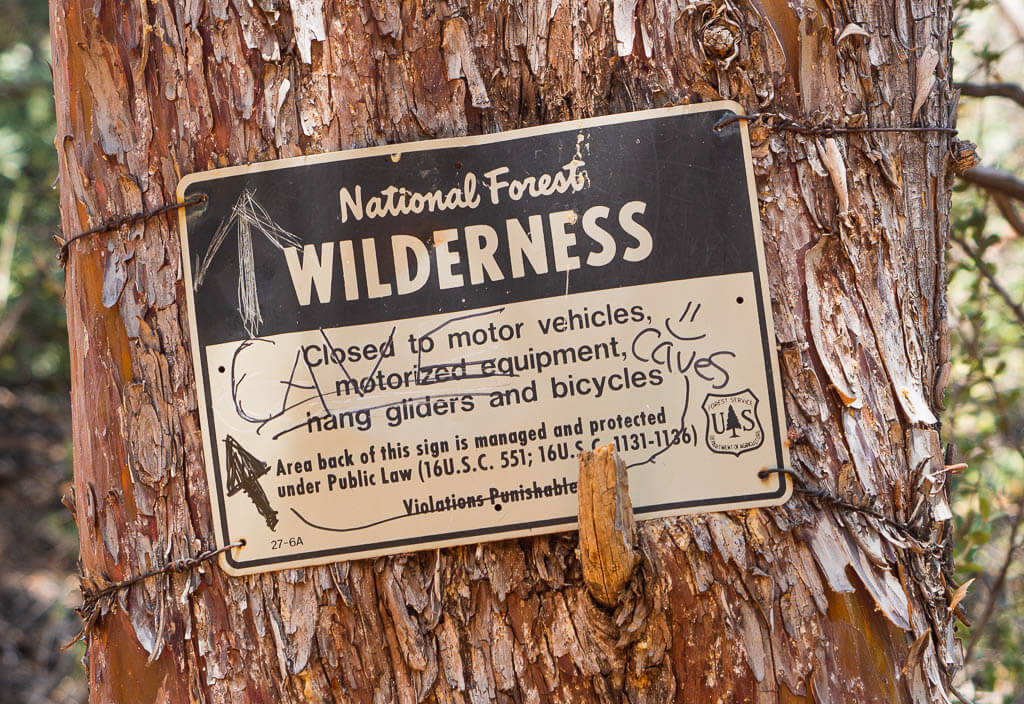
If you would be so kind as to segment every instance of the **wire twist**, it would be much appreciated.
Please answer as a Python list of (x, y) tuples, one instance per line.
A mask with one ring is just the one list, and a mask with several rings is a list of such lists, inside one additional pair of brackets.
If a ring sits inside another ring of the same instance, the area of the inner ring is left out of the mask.
[[(918, 531), (911, 526), (896, 520), (871, 507), (851, 502), (847, 500), (834, 495), (823, 489), (810, 487), (796, 471), (790, 468), (775, 467), (760, 469), (756, 475), (761, 479), (766, 479), (773, 474), (783, 475), (792, 479), (794, 486), (794, 491), (815, 500), (846, 511), (864, 514), (883, 522), (888, 526), (896, 530), (919, 545), (924, 546), (927, 540), (921, 537)], [(937, 545), (930, 545), (931, 549), (939, 549)]]
[(82, 588), (83, 604), (75, 610), (84, 619), (83, 627), (73, 640), (60, 649), (65, 650), (87, 637), (103, 610), (99, 608), (103, 601), (111, 598), (138, 583), (163, 574), (188, 572), (200, 565), (216, 558), (221, 554), (238, 547), (243, 547), (246, 543), (244, 538), (221, 547), (204, 551), (197, 555), (176, 560), (162, 567), (151, 570), (126, 580), (115, 583), (98, 590), (92, 591)]
[(95, 592), (83, 592), (84, 606), (94, 605), (104, 597), (127, 589), (137, 583), (159, 575), (174, 572), (181, 573), (189, 571), (194, 568), (217, 557), (233, 548), (242, 547), (246, 544), (244, 538), (219, 548), (207, 550), (195, 556), (178, 559), (162, 567), (151, 570), (132, 578), (115, 583)]
[[(895, 132), (914, 133), (942, 133), (956, 135), (958, 131), (953, 127), (931, 126), (905, 127), (877, 126), (862, 126), (808, 125), (797, 121), (780, 113), (770, 112), (759, 112), (747, 114), (733, 114), (723, 117), (712, 126), (716, 133), (728, 125), (741, 121), (763, 120), (771, 129), (807, 135), (822, 136), (832, 136), (856, 133), (891, 133)], [(206, 201), (208, 197), (202, 193), (193, 195), (181, 202), (169, 204), (146, 211), (141, 211), (104, 221), (95, 227), (78, 233), (61, 243), (57, 258), (62, 264), (66, 263), (71, 244), (88, 236), (116, 230), (123, 227), (154, 218), (169, 212), (199, 204)], [(769, 119), (775, 124), (768, 124)]]
[(116, 230), (122, 227), (134, 224), (141, 221), (146, 221), (169, 212), (199, 204), (207, 200), (207, 195), (199, 193), (191, 196), (179, 203), (168, 204), (146, 211), (140, 211), (123, 216), (107, 220), (88, 230), (77, 233), (61, 243), (57, 258), (62, 264), (66, 262), (70, 246), (76, 241), (93, 235)]
[(717, 132), (729, 125), (742, 120), (751, 121), (759, 119), (763, 121), (774, 120), (776, 124), (768, 124), (768, 128), (807, 135), (822, 136), (832, 136), (855, 133), (888, 133), (895, 132), (918, 133), (934, 132), (957, 135), (957, 130), (951, 127), (935, 126), (902, 127), (894, 126), (838, 126), (825, 124), (813, 126), (802, 123), (779, 113), (771, 112), (759, 112), (744, 115), (734, 114), (723, 117), (713, 125), (713, 129)]

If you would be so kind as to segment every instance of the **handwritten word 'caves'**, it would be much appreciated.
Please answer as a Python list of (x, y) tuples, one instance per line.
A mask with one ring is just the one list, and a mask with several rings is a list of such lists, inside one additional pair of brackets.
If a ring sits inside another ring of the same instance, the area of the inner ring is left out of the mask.
[[(647, 206), (643, 201), (629, 201), (614, 212), (605, 205), (593, 205), (580, 216), (573, 210), (556, 211), (549, 214), (507, 219), (500, 230), (483, 223), (433, 231), (430, 246), (421, 238), (408, 234), (391, 234), (389, 246), (378, 247), (381, 239), (339, 240), (305, 245), (301, 252), (296, 248), (285, 248), (284, 255), (299, 305), (310, 305), (314, 291), (319, 304), (331, 302), (338, 268), (346, 301), (354, 301), (364, 296), (371, 299), (414, 293), (433, 279), (439, 290), (535, 275), (605, 266), (619, 256), (626, 262), (641, 262), (651, 255), (653, 244), (651, 233), (641, 221)], [(594, 244), (581, 250), (577, 232)]]

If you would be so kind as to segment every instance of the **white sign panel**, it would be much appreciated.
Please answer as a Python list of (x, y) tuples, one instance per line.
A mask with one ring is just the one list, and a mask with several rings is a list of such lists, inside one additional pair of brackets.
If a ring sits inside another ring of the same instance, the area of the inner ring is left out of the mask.
[(757, 477), (760, 469), (785, 465), (784, 424), (746, 133), (737, 122), (715, 132), (713, 125), (736, 106), (720, 103), (614, 116), (487, 136), (373, 148), (192, 174), (178, 187), (181, 199), (203, 192), (206, 204), (182, 217), (183, 250), (208, 472), (219, 542), (246, 542), (225, 555), (225, 568), (235, 574), (570, 529), (575, 527), (577, 458), (581, 450), (614, 443), (629, 467), (631, 496), (637, 518), (783, 503), (791, 491), (783, 476)]

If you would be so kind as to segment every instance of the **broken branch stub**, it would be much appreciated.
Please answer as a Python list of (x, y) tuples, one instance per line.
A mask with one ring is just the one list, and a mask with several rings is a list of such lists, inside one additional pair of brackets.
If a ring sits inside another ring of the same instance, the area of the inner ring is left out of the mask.
[(615, 606), (623, 589), (631, 577), (637, 561), (635, 546), (636, 532), (625, 464), (615, 451), (613, 444), (593, 452), (583, 451), (579, 458), (579, 540), (584, 579), (589, 592), (596, 601), (607, 607)]

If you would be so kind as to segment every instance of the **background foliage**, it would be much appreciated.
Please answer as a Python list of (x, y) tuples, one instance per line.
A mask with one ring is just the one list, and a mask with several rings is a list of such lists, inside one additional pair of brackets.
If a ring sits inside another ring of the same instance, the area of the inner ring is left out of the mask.
[(58, 206), (54, 187), (56, 163), (53, 145), (54, 121), (46, 3), (27, 0), (0, 0), (0, 121), (0, 314), (0, 384), (9, 388), (27, 386), (51, 390), (68, 387), (68, 368), (62, 299), (63, 279), (58, 267), (53, 265), (53, 250), (49, 235), (58, 222)]
[(54, 182), (57, 170), (53, 142), (55, 127), (49, 56), (47, 3), (40, 0), (0, 0), (0, 167), (0, 558), (0, 702), (32, 704), (84, 702), (87, 688), (80, 660), (82, 648), (61, 652), (80, 624), (72, 608), (78, 602), (76, 576), (77, 536), (69, 512), (59, 503), (70, 475), (67, 332), (64, 323), (62, 273), (55, 261), (51, 234), (59, 219)]
[[(1024, 563), (1020, 549), (1024, 543), (1024, 329), (1024, 226), (1018, 210), (1024, 204), (1000, 190), (961, 183), (954, 192), (952, 245), (949, 251), (951, 344), (954, 361), (945, 417), (944, 436), (955, 443), (968, 468), (956, 481), (956, 562), (960, 579), (977, 578), (965, 603), (972, 627), (962, 629), (967, 657), (965, 694), (973, 692), (976, 701), (1024, 704)], [(1019, 87), (1024, 83), (1024, 5), (1006, 0), (969, 0), (958, 7), (959, 33), (954, 46), (957, 79), (979, 85), (1006, 84)], [(958, 123), (961, 137), (977, 142), (984, 164), (1011, 174), (1024, 174), (1024, 102), (1003, 97), (966, 97), (962, 97)]]
[[(46, 3), (36, 0), (0, 0), (0, 159), (0, 553), (6, 562), (0, 573), (0, 702), (80, 702), (86, 697), (80, 649), (61, 654), (58, 647), (75, 633), (77, 539), (68, 513), (58, 501), (70, 476), (67, 406), (68, 366), (62, 297), (63, 281), (51, 236), (58, 224), (53, 112)], [(963, 182), (957, 186), (954, 198), (952, 244), (949, 251), (951, 344), (954, 362), (944, 418), (943, 439), (954, 444), (968, 467), (955, 481), (955, 550), (960, 580), (976, 579), (963, 606), (972, 625), (961, 630), (968, 656), (960, 690), (979, 703), (1024, 704), (1024, 344), (1024, 222), (1017, 210), (1021, 197)], [(1024, 84), (1024, 5), (1021, 0), (963, 0), (957, 9), (956, 79), (978, 84)], [(959, 117), (960, 137), (978, 142), (985, 165), (1024, 175), (1024, 91), (1019, 103), (1003, 97), (963, 97)]]

